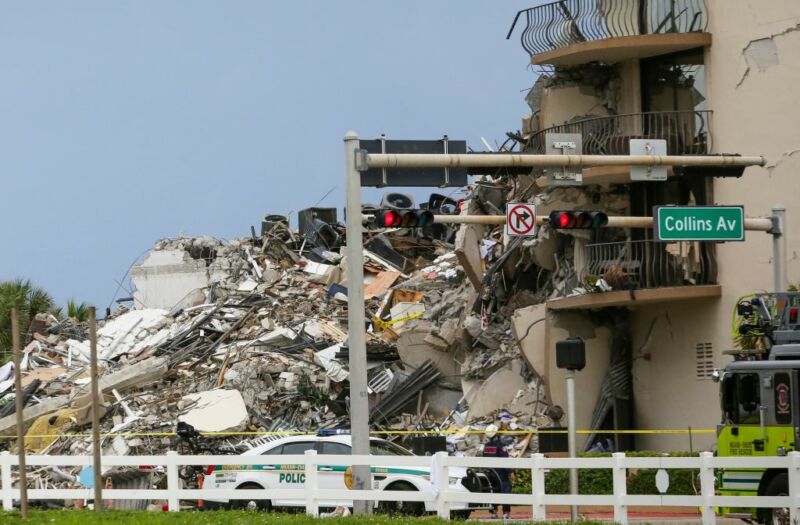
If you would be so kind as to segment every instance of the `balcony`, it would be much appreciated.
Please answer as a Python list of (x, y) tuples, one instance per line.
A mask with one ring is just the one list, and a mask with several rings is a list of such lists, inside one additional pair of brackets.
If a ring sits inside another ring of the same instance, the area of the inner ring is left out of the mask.
[(521, 36), (522, 47), (530, 54), (532, 64), (573, 65), (595, 61), (613, 63), (629, 59), (650, 57), (710, 45), (712, 36), (705, 32), (708, 21), (705, 0), (560, 0), (518, 12), (506, 38), (510, 38), (518, 22), (523, 18), (526, 24)]
[(593, 309), (614, 306), (637, 306), (653, 303), (703, 298), (717, 297), (721, 296), (721, 287), (716, 284), (717, 265), (713, 243), (697, 242), (663, 243), (646, 240), (629, 240), (620, 242), (588, 244), (580, 251), (575, 264), (576, 269), (567, 282), (566, 292), (573, 292), (579, 287), (590, 293), (571, 295), (549, 301), (547, 305), (550, 310)]
[[(630, 155), (629, 144), (630, 139), (666, 139), (668, 155), (705, 155), (711, 151), (711, 127), (712, 111), (674, 111), (635, 113), (583, 119), (573, 122), (547, 128), (531, 135), (525, 147), (525, 151), (533, 153), (542, 154), (546, 152), (546, 136), (550, 133), (580, 133), (582, 137), (582, 153), (589, 155)], [(622, 183), (629, 182), (630, 167), (623, 167), (609, 168), (592, 168), (583, 170), (584, 183)]]

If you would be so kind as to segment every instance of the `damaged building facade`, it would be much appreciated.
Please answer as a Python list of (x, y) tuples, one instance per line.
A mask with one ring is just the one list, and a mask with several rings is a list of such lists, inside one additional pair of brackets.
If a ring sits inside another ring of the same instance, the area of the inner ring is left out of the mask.
[[(766, 167), (750, 167), (740, 179), (704, 170), (670, 171), (667, 182), (632, 182), (629, 168), (584, 168), (582, 187), (552, 188), (542, 171), (532, 175), (537, 189), (515, 195), (515, 200), (543, 201), (540, 214), (563, 208), (605, 209), (610, 214), (649, 216), (657, 204), (743, 204), (746, 216), (769, 216), (774, 205), (783, 204), (788, 211), (788, 282), (800, 280), (796, 249), (800, 216), (796, 176), (800, 167), (800, 110), (792, 91), (800, 82), (800, 5), (793, 1), (755, 2), (720, 0), (585, 2), (567, 0), (534, 7), (519, 13), (512, 29), (541, 75), (526, 97), (533, 113), (523, 118), (521, 134), (514, 137), (525, 151), (546, 153), (549, 133), (581, 133), (583, 154), (629, 154), (629, 139), (664, 139), (669, 155), (750, 152), (766, 156)], [(586, 338), (587, 366), (579, 375), (578, 429), (712, 429), (719, 419), (718, 389), (709, 374), (733, 359), (723, 351), (732, 349), (731, 310), (738, 297), (773, 288), (771, 237), (750, 231), (743, 243), (656, 243), (650, 230), (609, 230), (558, 236), (557, 246), (547, 250), (534, 248), (531, 260), (548, 271), (562, 274), (545, 304), (514, 312), (515, 325), (525, 327), (542, 317), (548, 320), (533, 328), (521, 345), (540, 357), (533, 366), (543, 374), (554, 403), (565, 404), (563, 373), (554, 366), (554, 343), (570, 335)], [(618, 448), (685, 450), (691, 445), (686, 435), (644, 435), (616, 437)], [(694, 447), (711, 447), (713, 434), (694, 435)], [(517, 188), (527, 188), (519, 177)]]

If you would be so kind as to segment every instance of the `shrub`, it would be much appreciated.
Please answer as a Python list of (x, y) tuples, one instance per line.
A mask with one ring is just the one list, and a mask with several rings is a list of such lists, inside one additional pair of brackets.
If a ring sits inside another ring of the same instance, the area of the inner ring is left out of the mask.
[[(602, 495), (613, 494), (612, 469), (580, 469), (579, 474), (579, 494)], [(656, 469), (641, 469), (628, 472), (627, 485), (628, 493), (634, 495), (646, 495), (659, 494), (655, 484)], [(696, 494), (694, 486), (698, 471), (691, 469), (668, 469), (670, 481), (667, 495), (692, 495)], [(547, 494), (569, 494), (569, 472), (566, 468), (548, 471), (545, 476), (545, 489)], [(521, 469), (515, 471), (516, 479), (512, 487), (512, 493), (531, 494), (531, 481), (530, 470)], [(666, 455), (658, 452), (645, 451), (635, 451), (626, 454), (631, 457), (655, 457)], [(697, 456), (686, 452), (667, 453), (666, 456), (676, 457)], [(610, 454), (582, 454), (581, 457), (610, 457)]]

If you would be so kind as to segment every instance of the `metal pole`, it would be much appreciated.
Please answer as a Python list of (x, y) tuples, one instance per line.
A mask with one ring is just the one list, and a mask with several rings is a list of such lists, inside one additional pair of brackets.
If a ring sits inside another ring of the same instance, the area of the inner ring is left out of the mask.
[[(576, 433), (576, 419), (575, 412), (576, 408), (575, 395), (575, 378), (576, 372), (573, 370), (567, 370), (565, 376), (566, 380), (567, 400), (568, 447), (569, 458), (577, 458)], [(578, 471), (574, 468), (569, 468), (569, 475), (570, 495), (578, 495)], [(578, 517), (578, 506), (574, 504), (570, 506), (571, 521), (577, 521)]]
[[(434, 215), (434, 223), (449, 224), (473, 224), (500, 225), (506, 223), (506, 215)], [(637, 228), (653, 228), (654, 224), (653, 217), (643, 216), (608, 216), (608, 227)], [(771, 218), (744, 218), (744, 225), (746, 231), (760, 231), (769, 232), (774, 231), (774, 220)], [(536, 216), (536, 224), (541, 225), (548, 222), (548, 216)]]
[(775, 205), (772, 209), (772, 218), (773, 226), (771, 230), (773, 237), (773, 272), (775, 292), (782, 292), (787, 291), (788, 286), (786, 262), (786, 208), (782, 205)]
[[(350, 418), (352, 445), (352, 455), (369, 455), (369, 415), (367, 385), (367, 369), (365, 339), (365, 310), (363, 264), (363, 247), (361, 214), (361, 174), (356, 168), (356, 152), (359, 146), (357, 133), (349, 132), (344, 137), (345, 146), (346, 182), (346, 239), (348, 306), (348, 339), (350, 374)], [(371, 490), (369, 465), (353, 465), (353, 485), (356, 490)], [(372, 504), (367, 501), (354, 501), (354, 514), (371, 514)]]
[(578, 167), (613, 166), (765, 166), (766, 160), (761, 156), (742, 156), (724, 155), (702, 156), (618, 155), (571, 155), (551, 154), (547, 155), (529, 154), (499, 154), (495, 153), (477, 154), (363, 154), (366, 166), (358, 166), (363, 169), (384, 168), (489, 168), (512, 167)]
[(102, 481), (101, 460), (100, 437), (100, 399), (98, 383), (97, 346), (96, 309), (93, 305), (88, 308), (90, 335), (91, 403), (92, 435), (93, 464), (94, 476), (94, 507), (97, 512), (103, 509), (102, 499)]
[(14, 354), (15, 388), (16, 425), (19, 469), (18, 468), (19, 476), (18, 482), (20, 493), (20, 511), (22, 519), (27, 519), (28, 511), (27, 481), (24, 418), (23, 420), (24, 401), (21, 372), (22, 354), (19, 329), (18, 312), (16, 308), (12, 308), (11, 314), (12, 334), (12, 346)]

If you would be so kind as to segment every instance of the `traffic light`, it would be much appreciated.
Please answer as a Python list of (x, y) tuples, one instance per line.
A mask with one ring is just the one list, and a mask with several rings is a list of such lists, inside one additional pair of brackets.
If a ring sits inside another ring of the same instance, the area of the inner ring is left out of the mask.
[(376, 222), (379, 227), (388, 228), (419, 228), (427, 226), (433, 223), (434, 219), (434, 215), (431, 211), (419, 209), (410, 210), (380, 209), (376, 216)]
[(562, 229), (587, 229), (604, 227), (608, 225), (608, 217), (606, 213), (595, 210), (558, 210), (550, 212), (549, 219), (549, 224), (551, 228)]

